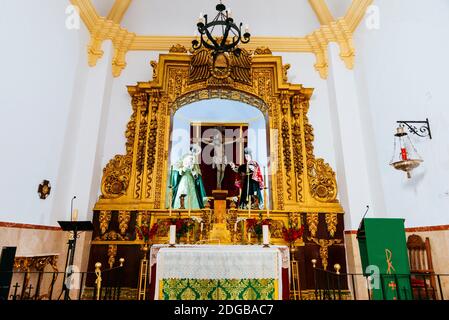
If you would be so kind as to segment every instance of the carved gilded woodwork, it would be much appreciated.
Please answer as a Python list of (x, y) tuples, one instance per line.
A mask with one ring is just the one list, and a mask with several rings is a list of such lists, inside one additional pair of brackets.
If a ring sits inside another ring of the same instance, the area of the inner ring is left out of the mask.
[(102, 198), (106, 198), (110, 199), (117, 198), (124, 195), (128, 189), (131, 173), (132, 157), (127, 155), (116, 155), (107, 165), (103, 170), (103, 176), (101, 189), (102, 193)]
[(330, 164), (324, 163), (324, 159), (309, 159), (307, 163), (311, 195), (319, 201), (328, 202), (335, 201), (337, 194), (337, 187), (336, 183), (335, 174), (329, 165)]
[(105, 234), (109, 227), (109, 223), (111, 219), (111, 212), (109, 211), (100, 211), (99, 218), (99, 222), (101, 235)]
[(272, 51), (267, 47), (259, 47), (254, 50), (254, 55), (272, 55)]
[(325, 215), (325, 220), (327, 227), (327, 229), (331, 237), (334, 237), (337, 227), (338, 222), (337, 215), (336, 213), (329, 213)]
[(113, 268), (114, 262), (115, 264), (115, 260), (117, 253), (117, 245), (109, 245), (108, 248), (107, 257), (108, 255), (108, 263), (110, 268)]
[(170, 48), (169, 52), (172, 53), (187, 53), (187, 49), (183, 45), (177, 44), (175, 45), (174, 45)]
[[(267, 120), (267, 137), (270, 159), (269, 178), (272, 209), (281, 212), (324, 212), (343, 213), (342, 209), (335, 197), (337, 193), (335, 174), (321, 159), (316, 159), (313, 152), (313, 130), (308, 121), (307, 114), (313, 90), (296, 84), (291, 84), (285, 81), (286, 70), (280, 57), (274, 56), (265, 48), (254, 52), (242, 51), (243, 58), (239, 59), (229, 58), (217, 63), (211, 60), (210, 53), (204, 49), (191, 53), (175, 52), (160, 55), (159, 62), (151, 62), (154, 76), (153, 80), (128, 87), (133, 112), (126, 128), (126, 155), (117, 155), (105, 168), (102, 179), (101, 196), (93, 209), (100, 211), (100, 240), (127, 240), (123, 231), (115, 230), (107, 233), (111, 210), (126, 211), (136, 210), (139, 212), (156, 210), (166, 217), (168, 212), (166, 206), (167, 186), (170, 158), (170, 136), (173, 124), (173, 115), (183, 106), (194, 102), (216, 98), (239, 101), (251, 105), (260, 110)], [(230, 67), (228, 77), (216, 77), (211, 70), (218, 68), (227, 68), (228, 61)], [(208, 232), (213, 218), (212, 210), (204, 227), (204, 233)], [(275, 213), (272, 218), (277, 221)]]
[(318, 213), (307, 213), (306, 216), (306, 221), (308, 228), (309, 232), (313, 238), (316, 234), (318, 229), (318, 221), (319, 223), (318, 217)]
[(270, 227), (269, 229), (271, 238), (279, 239), (283, 239), (283, 228), (286, 227), (286, 226), (284, 222), (279, 220), (275, 220), (270, 223)]
[(286, 82), (288, 81), (288, 70), (289, 70), (291, 66), (290, 64), (287, 64), (283, 65), (283, 73), (284, 71), (283, 77), (283, 81)]
[(109, 241), (126, 240), (125, 237), (124, 237), (115, 231), (113, 230), (111, 231), (110, 231), (101, 236), (100, 239), (96, 239), (96, 240)]
[(119, 228), (121, 235), (125, 236), (126, 234), (131, 216), (131, 212), (127, 211), (119, 211), (118, 217), (119, 227)]
[(328, 262), (328, 248), (333, 245), (341, 243), (343, 241), (340, 239), (334, 239), (328, 240), (324, 239), (320, 239), (312, 237), (308, 237), (308, 240), (313, 242), (320, 246), (320, 250), (319, 250), (323, 268), (325, 270), (327, 270)]

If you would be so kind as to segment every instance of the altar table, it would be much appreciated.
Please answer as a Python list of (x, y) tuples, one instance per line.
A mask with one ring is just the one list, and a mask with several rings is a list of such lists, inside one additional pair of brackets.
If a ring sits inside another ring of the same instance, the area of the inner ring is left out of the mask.
[(255, 245), (178, 245), (172, 249), (164, 245), (153, 245), (150, 252), (150, 296), (156, 300), (160, 299), (167, 300), (185, 300), (189, 299), (204, 300), (256, 300), (289, 299), (289, 251), (287, 246), (271, 246), (267, 248)]

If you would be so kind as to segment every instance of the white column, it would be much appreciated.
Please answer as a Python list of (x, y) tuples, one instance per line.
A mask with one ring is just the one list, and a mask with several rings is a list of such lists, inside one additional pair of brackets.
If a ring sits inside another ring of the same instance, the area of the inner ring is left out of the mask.
[(55, 195), (57, 201), (52, 211), (53, 220), (70, 220), (70, 201), (75, 194), (74, 207), (79, 210), (78, 220), (90, 220), (92, 216), (92, 209), (97, 199), (100, 187), (101, 173), (101, 158), (103, 151), (104, 140), (112, 83), (111, 63), (112, 53), (112, 47), (110, 41), (103, 44), (104, 55), (93, 69), (87, 66), (87, 57), (85, 53), (80, 55), (79, 70), (75, 83), (71, 109), (65, 135), (65, 144), (61, 160)]
[[(80, 56), (79, 69), (73, 91), (72, 104), (65, 135), (65, 143), (61, 160), (55, 195), (56, 200), (52, 212), (52, 220), (70, 220), (70, 204), (72, 197), (76, 196), (73, 207), (79, 210), (78, 220), (92, 220), (92, 209), (99, 196), (102, 169), (101, 162), (111, 93), (112, 81), (111, 61), (113, 50), (110, 42), (105, 42), (102, 47), (104, 54), (95, 67), (90, 69), (87, 65), (87, 56), (85, 48), (86, 41), (82, 41), (83, 52)], [(75, 264), (80, 270), (85, 271), (87, 267), (87, 261), (90, 243), (90, 234), (86, 233), (78, 240), (76, 249)]]
[(367, 217), (381, 217), (386, 215), (385, 206), (376, 153), (376, 146), (374, 140), (374, 131), (372, 127), (368, 106), (360, 104), (358, 92), (360, 85), (356, 82), (353, 71), (346, 68), (339, 56), (339, 49), (337, 45), (332, 43), (329, 47), (329, 76), (328, 83), (330, 103), (330, 110), (337, 166), (336, 171), (339, 190), (339, 198), (345, 211), (345, 230), (356, 230), (366, 209), (366, 205), (371, 206)]
[(103, 44), (104, 55), (95, 68), (90, 68), (86, 84), (86, 88), (83, 105), (76, 152), (72, 183), (72, 193), (77, 196), (77, 206), (80, 211), (80, 219), (91, 220), (93, 207), (98, 198), (100, 187), (103, 167), (101, 163), (104, 147), (105, 134), (106, 130), (113, 78), (112, 79), (111, 62), (113, 50), (110, 41)]

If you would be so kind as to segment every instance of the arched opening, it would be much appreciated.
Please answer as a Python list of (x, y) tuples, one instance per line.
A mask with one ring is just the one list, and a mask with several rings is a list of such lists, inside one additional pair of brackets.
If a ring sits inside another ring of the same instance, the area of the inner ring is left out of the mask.
[[(169, 150), (169, 162), (170, 166), (169, 179), (172, 175), (173, 170), (177, 170), (186, 156), (193, 153), (200, 172), (202, 183), (207, 197), (212, 197), (212, 190), (228, 190), (228, 199), (241, 208), (246, 206), (241, 200), (242, 191), (250, 189), (242, 185), (245, 180), (242, 171), (243, 166), (249, 158), (259, 166), (263, 186), (269, 186), (268, 171), (270, 146), (268, 137), (269, 129), (267, 115), (254, 106), (238, 101), (217, 98), (197, 101), (180, 107), (173, 115), (171, 123), (170, 145)], [(271, 193), (269, 187), (264, 195), (264, 189), (260, 190), (260, 203), (252, 205), (261, 209), (266, 205), (271, 206)], [(181, 203), (174, 198), (172, 202), (175, 209)], [(169, 207), (169, 196), (166, 200), (166, 207)]]

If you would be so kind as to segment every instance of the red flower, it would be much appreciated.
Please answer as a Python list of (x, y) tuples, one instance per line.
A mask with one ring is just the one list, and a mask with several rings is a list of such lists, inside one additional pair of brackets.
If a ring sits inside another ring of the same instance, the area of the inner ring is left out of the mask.
[(252, 229), (256, 226), (257, 222), (257, 220), (255, 219), (246, 219), (247, 229), (247, 230), (251, 230)]
[(150, 230), (148, 223), (148, 221), (144, 221), (140, 226), (136, 226), (136, 234), (138, 238), (147, 242), (154, 237), (154, 236), (157, 232), (158, 228), (158, 224), (157, 223), (153, 224), (152, 228)]
[(301, 238), (303, 234), (304, 228), (302, 225), (299, 229), (294, 227), (285, 228), (284, 226), (283, 231), (284, 240), (287, 242), (292, 243)]

